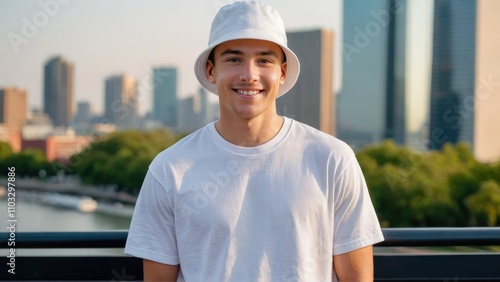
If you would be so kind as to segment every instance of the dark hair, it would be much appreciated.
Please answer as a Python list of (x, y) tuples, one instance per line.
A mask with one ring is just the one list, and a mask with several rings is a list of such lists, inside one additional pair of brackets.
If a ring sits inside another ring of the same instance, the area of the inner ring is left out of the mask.
[(215, 64), (214, 53), (215, 47), (214, 47), (209, 54), (208, 59), (207, 57), (207, 61), (210, 61), (213, 65)]

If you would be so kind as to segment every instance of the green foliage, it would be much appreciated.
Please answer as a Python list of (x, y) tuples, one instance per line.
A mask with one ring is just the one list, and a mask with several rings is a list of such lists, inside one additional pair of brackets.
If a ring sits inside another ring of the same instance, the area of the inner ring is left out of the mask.
[(500, 223), (500, 187), (499, 183), (492, 180), (481, 182), (479, 190), (475, 193), (471, 195), (466, 198), (466, 203), (469, 208), (471, 212), (471, 220), (473, 220), (475, 224), (485, 226), (483, 225), (492, 226), (498, 226)]
[(12, 154), (13, 154), (13, 151), (9, 143), (8, 143), (1, 141), (0, 142), (0, 162), (5, 159)]
[(38, 177), (41, 170), (45, 170), (47, 176), (54, 175), (55, 173), (50, 174), (46, 172), (55, 172), (51, 167), (52, 163), (47, 161), (44, 153), (39, 149), (28, 148), (18, 153), (14, 153), (9, 144), (4, 142), (0, 142), (0, 171), (4, 175), (6, 175), (8, 171), (8, 167), (16, 167), (16, 175), (21, 176)]
[(477, 162), (468, 146), (460, 143), (454, 146), (448, 144), (443, 147), (442, 151), (423, 152), (413, 151), (408, 148), (396, 146), (393, 141), (388, 140), (380, 144), (367, 147), (359, 152), (357, 156), (366, 179), (374, 205), (382, 225), (387, 227), (446, 226), (487, 226), (499, 225), (500, 213), (500, 203), (495, 195), (500, 195), (500, 162), (496, 164), (486, 164)]
[(69, 165), (85, 184), (104, 185), (117, 185), (120, 190), (131, 192), (135, 192), (139, 189), (146, 174), (149, 164), (156, 155), (163, 150), (178, 141), (180, 137), (174, 135), (170, 132), (162, 129), (147, 132), (136, 130), (123, 131), (113, 133), (93, 143), (79, 154), (73, 156)]
[(28, 148), (16, 154), (11, 154), (4, 159), (0, 161), (1, 169), (5, 169), (8, 167), (16, 167), (16, 175), (23, 176), (27, 176), (34, 177), (38, 176), (40, 169), (44, 167), (48, 164), (44, 153), (39, 149)]

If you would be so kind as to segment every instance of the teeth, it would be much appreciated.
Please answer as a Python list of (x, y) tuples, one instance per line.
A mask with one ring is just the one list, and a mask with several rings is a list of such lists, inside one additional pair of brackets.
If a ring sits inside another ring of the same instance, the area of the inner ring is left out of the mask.
[(251, 95), (255, 95), (259, 93), (261, 91), (250, 91), (238, 90), (238, 93), (249, 96)]

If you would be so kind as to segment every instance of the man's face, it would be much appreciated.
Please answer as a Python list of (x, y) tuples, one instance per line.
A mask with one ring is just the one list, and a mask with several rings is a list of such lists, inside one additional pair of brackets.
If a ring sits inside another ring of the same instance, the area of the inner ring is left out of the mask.
[(260, 116), (265, 117), (270, 117), (276, 113), (275, 100), (280, 86), (284, 83), (286, 76), (286, 64), (282, 50), (278, 45), (267, 41), (246, 39), (227, 41), (217, 46), (214, 51), (214, 63), (208, 61), (206, 71), (208, 80), (216, 85), (220, 104), (221, 118), (233, 118), (249, 120)]

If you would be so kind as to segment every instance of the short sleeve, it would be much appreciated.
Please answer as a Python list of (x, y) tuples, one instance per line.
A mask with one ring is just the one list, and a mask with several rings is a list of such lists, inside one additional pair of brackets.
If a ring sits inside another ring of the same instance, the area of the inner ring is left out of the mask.
[(175, 220), (171, 201), (166, 190), (157, 179), (149, 169), (144, 180), (134, 211), (128, 236), (125, 248), (125, 253), (134, 256), (166, 264), (175, 265), (179, 264), (179, 259), (177, 247), (175, 227)]
[(360, 167), (353, 152), (352, 157), (344, 163), (345, 165), (336, 181), (334, 196), (334, 206), (333, 255), (345, 253), (380, 242), (384, 240), (377, 216), (370, 198), (366, 183)]

